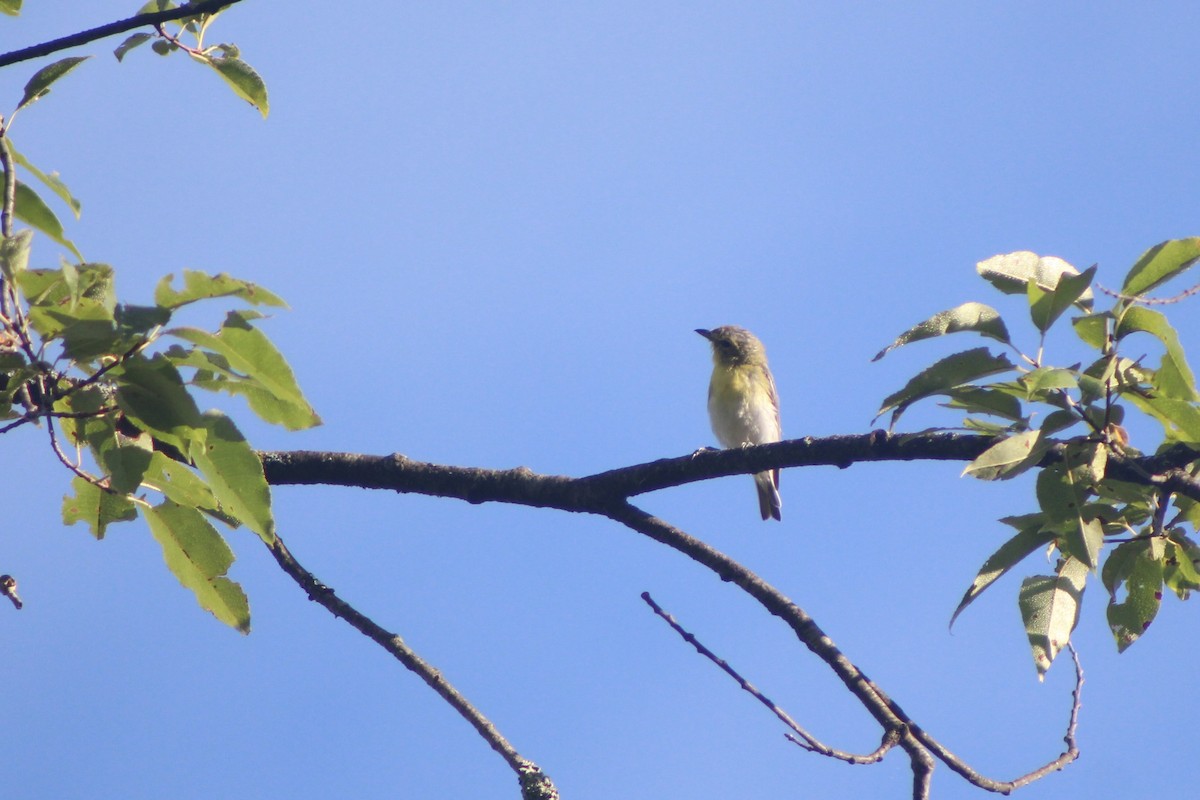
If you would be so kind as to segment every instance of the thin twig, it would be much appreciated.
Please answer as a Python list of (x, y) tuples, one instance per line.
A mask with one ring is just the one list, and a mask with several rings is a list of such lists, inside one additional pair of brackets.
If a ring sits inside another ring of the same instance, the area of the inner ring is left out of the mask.
[(741, 688), (749, 693), (765, 706), (800, 738), (785, 734), (786, 738), (806, 750), (830, 757), (851, 764), (871, 764), (879, 762), (889, 750), (898, 743), (900, 735), (898, 730), (887, 731), (878, 750), (866, 755), (856, 754), (832, 748), (821, 742), (803, 728), (785, 711), (741, 675), (725, 660), (719, 657), (676, 621), (672, 615), (662, 609), (646, 591), (640, 596), (654, 612), (699, 653), (708, 659), (738, 683)]
[(1200, 284), (1195, 285), (1173, 296), (1165, 298), (1153, 298), (1137, 295), (1127, 295), (1096, 283), (1097, 288), (1102, 292), (1112, 297), (1128, 302), (1139, 303), (1145, 305), (1164, 305), (1177, 303), (1200, 292)]
[(332, 588), (324, 584), (299, 564), (278, 535), (266, 546), (282, 570), (301, 587), (310, 599), (320, 604), (336, 617), (342, 619), (381, 646), (408, 669), (416, 674), (459, 713), (511, 767), (516, 774), (526, 797), (544, 796), (549, 797), (557, 792), (547, 776), (531, 761), (522, 757), (492, 723), (451, 684), (445, 678), (440, 671), (421, 658), (399, 635), (389, 632), (336, 595)]
[(160, 24), (188, 17), (214, 13), (235, 4), (241, 0), (205, 0), (171, 10), (145, 13), (49, 41), (6, 53), (0, 55), (0, 67), (48, 55), (63, 50), (79, 46), (141, 27)]

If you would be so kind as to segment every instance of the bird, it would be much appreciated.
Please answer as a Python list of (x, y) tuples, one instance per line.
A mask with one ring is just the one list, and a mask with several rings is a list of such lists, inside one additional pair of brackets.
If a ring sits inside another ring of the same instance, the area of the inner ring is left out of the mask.
[[(780, 441), (782, 435), (777, 391), (762, 342), (748, 330), (731, 324), (712, 329), (695, 329), (712, 345), (713, 369), (708, 392), (708, 408), (712, 429), (723, 448), (734, 448)], [(779, 468), (754, 474), (762, 520), (781, 520), (781, 498), (778, 490), (780, 475)]]

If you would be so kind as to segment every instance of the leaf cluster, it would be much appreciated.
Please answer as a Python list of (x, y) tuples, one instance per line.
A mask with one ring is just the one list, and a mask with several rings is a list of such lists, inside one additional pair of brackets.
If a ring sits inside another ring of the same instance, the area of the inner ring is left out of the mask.
[[(0, 165), (3, 169), (3, 235), (0, 239), (0, 433), (34, 425), (46, 427), (53, 453), (74, 476), (62, 510), (65, 523), (85, 523), (95, 537), (102, 538), (110, 525), (144, 516), (170, 570), (216, 618), (242, 631), (249, 630), (249, 605), (242, 588), (225, 576), (235, 557), (214, 523), (229, 527), (245, 526), (270, 545), (275, 537), (269, 490), (260, 459), (231, 418), (218, 411), (201, 411), (196, 398), (197, 389), (240, 397), (260, 418), (293, 431), (320, 424), (283, 356), (256, 324), (264, 315), (253, 309), (230, 310), (216, 331), (172, 324), (177, 312), (191, 304), (234, 299), (255, 307), (285, 307), (284, 301), (266, 289), (228, 275), (184, 270), (177, 283), (172, 274), (159, 281), (151, 306), (120, 302), (111, 265), (85, 260), (46, 201), (14, 174), (20, 166), (78, 217), (81, 206), (57, 174), (40, 171), (12, 147), (10, 133), (15, 114), (46, 95), (52, 85), (86, 60), (77, 57), (57, 61), (34, 74), (11, 115), (0, 121)], [(56, 268), (30, 266), (35, 233), (42, 235), (66, 249)], [(215, 15), (181, 20), (180, 26), (200, 38)], [(13, 216), (31, 227), (13, 231)]]
[[(1018, 348), (998, 310), (975, 301), (941, 312), (907, 330), (875, 358), (912, 342), (963, 332), (978, 334), (995, 344), (955, 353), (929, 366), (884, 400), (878, 414), (890, 413), (892, 426), (912, 403), (937, 397), (945, 407), (963, 414), (961, 427), (995, 436), (995, 443), (967, 466), (963, 474), (983, 480), (1007, 480), (1036, 467), (1037, 511), (1003, 519), (1017, 532), (986, 560), (953, 614), (953, 620), (988, 587), (1034, 551), (1046, 551), (1056, 558), (1054, 574), (1027, 577), (1020, 587), (1018, 603), (1040, 679), (1071, 638), (1087, 581), (1098, 575), (1108, 595), (1108, 622), (1120, 651), (1144, 634), (1157, 614), (1164, 587), (1183, 599), (1200, 586), (1200, 548), (1193, 539), (1200, 515), (1197, 503), (1147, 484), (1114, 480), (1106, 470), (1111, 456), (1133, 454), (1124, 424), (1127, 411), (1137, 411), (1160, 423), (1164, 432), (1155, 452), (1182, 444), (1196, 452), (1185, 470), (1194, 476), (1200, 468), (1200, 395), (1178, 335), (1164, 314), (1147, 307), (1147, 294), (1200, 261), (1200, 237), (1165, 241), (1146, 251), (1129, 270), (1111, 308), (1099, 312), (1092, 286), (1097, 267), (1080, 271), (1062, 259), (1021, 252), (995, 256), (977, 264), (977, 273), (1003, 294), (1024, 295), (1038, 345), (1032, 356)], [(1047, 333), (1071, 310), (1070, 326), (1091, 354), (1088, 361), (1066, 365), (1048, 364), (1044, 352)], [(1130, 343), (1143, 341), (1147, 333), (1162, 351), (1156, 367), (1127, 354)]]

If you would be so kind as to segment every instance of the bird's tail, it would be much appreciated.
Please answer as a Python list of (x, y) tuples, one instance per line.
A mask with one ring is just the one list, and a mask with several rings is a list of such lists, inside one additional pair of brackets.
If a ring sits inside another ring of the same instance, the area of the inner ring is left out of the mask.
[(781, 498), (778, 490), (779, 478), (779, 469), (754, 474), (762, 520), (772, 519), (781, 520)]

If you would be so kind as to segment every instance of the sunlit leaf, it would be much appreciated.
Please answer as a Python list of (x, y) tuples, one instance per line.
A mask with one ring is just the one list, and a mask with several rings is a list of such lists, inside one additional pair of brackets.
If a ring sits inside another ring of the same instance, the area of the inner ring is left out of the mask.
[(81, 204), (72, 194), (66, 185), (59, 177), (57, 172), (45, 173), (36, 167), (13, 147), (10, 139), (9, 146), (16, 162), (33, 175), (65, 203), (72, 211), (77, 220), (80, 216)]
[(1015, 434), (991, 446), (964, 468), (962, 475), (974, 477), (983, 480), (1005, 480), (1016, 476), (1037, 464), (1045, 453), (1041, 430), (1031, 430)]
[(204, 415), (206, 436), (202, 447), (193, 448), (190, 455), (222, 507), (244, 523), (268, 544), (274, 542), (274, 523), (271, 510), (270, 491), (264, 475), (261, 460), (227, 416), (211, 410)]
[(16, 275), (23, 272), (27, 269), (33, 233), (28, 229), (15, 232), (10, 236), (0, 238), (0, 272), (7, 280), (14, 280)]
[(18, 180), (15, 192), (14, 214), (19, 219), (68, 249), (80, 262), (84, 258), (73, 242), (67, 239), (62, 225), (58, 218), (37, 193)]
[(119, 379), (116, 398), (118, 404), (133, 424), (187, 454), (203, 426), (201, 415), (175, 367), (164, 356), (156, 355), (152, 358), (135, 355), (126, 360), (110, 374)]
[(1061, 274), (1053, 288), (1042, 289), (1036, 276), (1030, 276), (1027, 282), (1027, 294), (1029, 299), (1031, 318), (1035, 326), (1040, 332), (1045, 333), (1064, 312), (1074, 304), (1081, 303), (1085, 293), (1089, 296), (1088, 306), (1091, 298), (1090, 285), (1097, 269), (1094, 265), (1080, 274), (1075, 274), (1065, 271)]
[(0, 13), (12, 16), (18, 16), (21, 9), (22, 0), (0, 0)]
[(1129, 296), (1141, 296), (1193, 266), (1200, 257), (1200, 236), (1182, 239), (1165, 241), (1149, 249), (1141, 256), (1128, 273), (1122, 288), (1122, 294)]
[[(1073, 276), (1079, 274), (1078, 270), (1063, 259), (1051, 256), (1041, 257), (1029, 251), (1019, 251), (1012, 253), (994, 256), (977, 264), (977, 272), (1003, 293), (1028, 295), (1028, 282), (1033, 279), (1039, 287), (1046, 291), (1054, 291), (1063, 275)], [(1081, 294), (1075, 304), (1085, 311), (1090, 310), (1094, 300), (1093, 292), (1089, 289)]]
[(1017, 534), (1007, 541), (987, 559), (951, 617), (950, 628), (965, 608), (977, 598), (982, 592), (1010, 570), (1014, 566), (1032, 553), (1043, 548), (1053, 540), (1053, 534), (1041, 530), (1040, 525), (1035, 523), (1020, 529)]
[(1123, 544), (1120, 548), (1129, 548), (1130, 556), (1123, 561), (1124, 583), (1126, 594), (1123, 601), (1110, 600), (1107, 611), (1108, 622), (1116, 640), (1119, 653), (1123, 652), (1145, 632), (1155, 617), (1161, 602), (1164, 572), (1162, 560), (1154, 554), (1152, 541), (1141, 540)]
[(213, 275), (193, 270), (182, 270), (183, 286), (177, 291), (172, 285), (175, 276), (171, 273), (161, 279), (155, 290), (155, 301), (157, 305), (170, 309), (175, 309), (187, 304), (201, 300), (220, 297), (237, 297), (252, 304), (280, 307), (286, 307), (286, 303), (276, 295), (256, 284), (235, 278), (225, 273)]
[(1079, 337), (1085, 344), (1103, 352), (1107, 345), (1107, 337), (1112, 315), (1107, 312), (1090, 314), (1085, 316), (1072, 318), (1072, 326)]
[(268, 116), (269, 106), (266, 86), (260, 75), (248, 64), (239, 58), (228, 56), (209, 56), (204, 59), (233, 89), (236, 94), (258, 109), (264, 119)]
[(989, 306), (975, 302), (970, 302), (948, 310), (943, 311), (909, 329), (898, 337), (894, 342), (874, 356), (873, 361), (881, 359), (889, 352), (899, 347), (916, 341), (964, 331), (975, 332), (1005, 343), (1010, 343), (1008, 331), (998, 312)]
[(1163, 314), (1141, 306), (1133, 306), (1125, 310), (1117, 326), (1116, 337), (1119, 341), (1135, 332), (1146, 332), (1157, 338), (1164, 346), (1166, 351), (1154, 386), (1168, 396), (1190, 401), (1200, 400), (1200, 394), (1196, 392), (1195, 378), (1188, 364), (1178, 334)]
[(1005, 392), (971, 386), (965, 386), (948, 390), (944, 394), (951, 400), (944, 405), (949, 408), (960, 409), (968, 413), (987, 414), (1015, 421), (1023, 420), (1021, 404), (1017, 398)]
[[(292, 429), (304, 428), (319, 424), (320, 420), (306, 400), (296, 381), (294, 374), (284, 358), (265, 335), (250, 323), (258, 316), (251, 312), (236, 311), (228, 314), (219, 332), (215, 335), (198, 329), (184, 328), (171, 329), (168, 333), (214, 352), (225, 358), (231, 368), (255, 381), (256, 385), (237, 388), (233, 385), (226, 387), (231, 392), (245, 394), (253, 409), (272, 422), (282, 422)], [(266, 402), (269, 397), (274, 400), (273, 405)]]
[(1043, 680), (1054, 659), (1067, 644), (1078, 620), (1078, 615), (1089, 567), (1076, 559), (1067, 558), (1061, 561), (1056, 576), (1035, 576), (1024, 579), (1019, 594), (1019, 605), (1038, 675), (1039, 680)]
[(1003, 355), (995, 355), (983, 347), (947, 356), (912, 378), (904, 388), (885, 399), (875, 417), (895, 408), (892, 420), (893, 424), (904, 409), (917, 400), (944, 392), (979, 378), (1012, 370), (1015, 366)]
[(103, 538), (108, 525), (116, 522), (134, 520), (137, 515), (134, 503), (125, 496), (105, 491), (81, 477), (74, 477), (71, 483), (75, 496), (63, 496), (62, 515), (64, 524), (69, 525), (81, 522), (87, 524), (93, 536), (99, 539)]
[(224, 576), (235, 558), (225, 541), (198, 510), (179, 505), (168, 500), (144, 512), (152, 533), (162, 548), (166, 564), (181, 584), (193, 592), (200, 605), (226, 624), (244, 633), (249, 632), (250, 620), (248, 601), (241, 587)]

